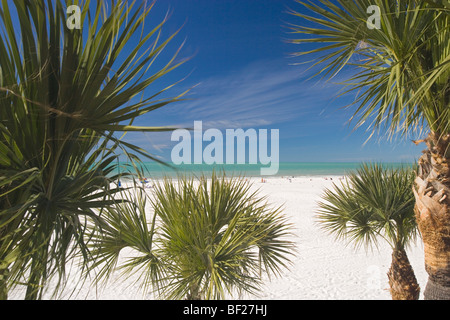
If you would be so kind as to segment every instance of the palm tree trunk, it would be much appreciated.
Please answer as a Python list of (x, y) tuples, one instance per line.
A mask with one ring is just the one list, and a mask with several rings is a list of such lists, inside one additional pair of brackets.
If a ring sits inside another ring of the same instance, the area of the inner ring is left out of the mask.
[(440, 137), (436, 134), (432, 132), (425, 141), (428, 147), (419, 160), (419, 170), (414, 191), (416, 202), (416, 217), (419, 229), (423, 238), (425, 254), (425, 267), (429, 276), (427, 285), (424, 294), (424, 298), (428, 300), (450, 300), (450, 134)]
[(4, 268), (0, 269), (0, 301), (3, 300), (7, 300), (8, 298), (8, 293), (7, 280), (9, 271), (8, 268)]
[(201, 294), (199, 292), (199, 288), (200, 288), (198, 284), (196, 283), (192, 283), (190, 287), (190, 289), (186, 299), (189, 300), (202, 300)]
[(394, 250), (392, 254), (392, 263), (388, 273), (388, 277), (390, 286), (390, 292), (393, 300), (418, 300), (420, 292), (420, 288), (419, 286), (412, 267), (409, 261), (405, 250), (401, 249), (402, 250)]

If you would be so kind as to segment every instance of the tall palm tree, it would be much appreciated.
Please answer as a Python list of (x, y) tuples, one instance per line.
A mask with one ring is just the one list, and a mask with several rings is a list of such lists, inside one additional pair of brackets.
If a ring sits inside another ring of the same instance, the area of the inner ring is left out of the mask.
[[(5, 299), (9, 285), (21, 282), (26, 284), (26, 299), (37, 299), (41, 297), (48, 279), (56, 274), (61, 284), (66, 276), (66, 262), (78, 252), (88, 262), (90, 254), (85, 237), (87, 218), (100, 226), (105, 223), (102, 219), (101, 210), (115, 203), (113, 197), (118, 191), (114, 184), (118, 153), (125, 153), (133, 161), (137, 155), (153, 158), (147, 152), (123, 140), (123, 134), (132, 131), (159, 131), (172, 129), (160, 127), (140, 127), (132, 124), (136, 118), (180, 99), (181, 94), (174, 98), (158, 98), (166, 89), (152, 89), (152, 84), (181, 64), (183, 60), (177, 61), (178, 50), (165, 63), (154, 64), (176, 33), (161, 41), (161, 30), (166, 22), (165, 18), (148, 31), (144, 23), (153, 7), (145, 2), (99, 1), (27, 0), (3, 0), (0, 9), (0, 148), (0, 276), (0, 292)], [(81, 29), (67, 28), (66, 7), (73, 4), (81, 8)], [(151, 91), (139, 98), (146, 89)]]
[(251, 188), (251, 184), (242, 178), (230, 178), (214, 174), (209, 179), (204, 176), (198, 179), (180, 177), (176, 182), (168, 178), (157, 184), (149, 197), (153, 208), (153, 214), (149, 217), (149, 208), (145, 209), (145, 194), (138, 192), (138, 201), (134, 200), (114, 210), (105, 213), (109, 221), (108, 232), (93, 233), (94, 245), (92, 252), (99, 257), (93, 267), (100, 267), (99, 279), (110, 274), (115, 268), (122, 249), (129, 247), (140, 253), (128, 259), (126, 265), (118, 266), (128, 274), (143, 273), (143, 285), (145, 289), (152, 287), (165, 299), (224, 299), (226, 295), (244, 292), (257, 293), (262, 283), (262, 274), (277, 275), (289, 264), (289, 258), (293, 253), (293, 244), (287, 237), (291, 232), (291, 226), (282, 215), (279, 208), (273, 208)]
[[(316, 1), (296, 1), (304, 7), (302, 12), (291, 11), (293, 15), (302, 19), (305, 23), (293, 25), (291, 30), (299, 37), (291, 42), (298, 44), (319, 45), (302, 51), (297, 55), (313, 55), (317, 60), (313, 66), (320, 66), (318, 73), (330, 79), (342, 70), (355, 73), (344, 82), (348, 89), (344, 93), (358, 93), (353, 103), (357, 106), (354, 115), (357, 127), (371, 121), (369, 128), (377, 129), (384, 127), (392, 134), (399, 133), (405, 137), (423, 131), (429, 133), (424, 140), (427, 147), (419, 161), (419, 169), (414, 188), (417, 221), (425, 246), (425, 263), (429, 278), (424, 294), (426, 299), (450, 299), (450, 106), (450, 5), (445, 0), (409, 0), (401, 1), (379, 0), (337, 1), (320, 0)], [(382, 14), (377, 18), (377, 13), (373, 6)]]
[(380, 238), (386, 240), (392, 248), (392, 263), (388, 273), (391, 295), (394, 300), (415, 300), (419, 298), (420, 289), (405, 250), (407, 246), (417, 235), (417, 227), (414, 211), (414, 197), (411, 187), (414, 177), (414, 171), (410, 169), (394, 169), (384, 168), (380, 165), (376, 164), (371, 165), (363, 164), (360, 169), (349, 173), (345, 182), (341, 185), (334, 185), (333, 190), (327, 188), (319, 204), (319, 209), (317, 215), (318, 222), (323, 229), (336, 235), (338, 239), (344, 239), (358, 247), (362, 245), (369, 246), (377, 246)]

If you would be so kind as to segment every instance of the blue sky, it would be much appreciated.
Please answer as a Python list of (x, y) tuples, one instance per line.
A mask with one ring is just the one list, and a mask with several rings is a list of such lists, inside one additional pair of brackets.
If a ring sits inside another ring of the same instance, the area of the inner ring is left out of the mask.
[[(179, 45), (185, 40), (180, 56), (191, 57), (185, 64), (165, 77), (164, 81), (171, 83), (185, 79), (168, 93), (174, 96), (188, 88), (192, 88), (188, 96), (191, 100), (170, 105), (143, 117), (137, 124), (146, 125), (172, 125), (192, 127), (195, 120), (202, 120), (205, 128), (214, 127), (222, 130), (235, 128), (280, 129), (280, 162), (346, 162), (375, 161), (398, 162), (413, 161), (418, 158), (424, 146), (415, 146), (410, 140), (398, 139), (390, 141), (383, 135), (375, 135), (368, 143), (364, 144), (369, 136), (364, 127), (355, 131), (348, 121), (353, 111), (342, 108), (352, 101), (352, 96), (337, 98), (341, 86), (321, 81), (317, 78), (308, 81), (311, 72), (307, 70), (308, 65), (295, 65), (304, 62), (303, 58), (293, 58), (289, 55), (301, 48), (285, 41), (292, 37), (286, 27), (288, 23), (302, 23), (298, 19), (288, 14), (288, 9), (301, 10), (301, 6), (293, 0), (158, 0), (149, 18), (159, 22), (169, 10), (170, 17), (165, 27), (166, 36), (183, 27), (166, 53), (169, 57)], [(170, 141), (170, 134), (141, 134), (136, 133), (128, 135), (128, 140), (137, 144), (166, 161), (170, 160), (170, 152), (175, 143)]]

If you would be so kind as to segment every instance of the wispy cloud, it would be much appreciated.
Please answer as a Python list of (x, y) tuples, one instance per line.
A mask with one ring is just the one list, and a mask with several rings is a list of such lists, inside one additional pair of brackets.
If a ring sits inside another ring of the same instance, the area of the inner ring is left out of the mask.
[[(288, 122), (296, 121), (300, 124), (307, 124), (317, 117), (330, 102), (331, 91), (337, 92), (336, 86), (329, 83), (310, 81), (305, 81), (310, 75), (301, 67), (288, 65), (286, 62), (260, 61), (237, 71), (230, 72), (202, 80), (190, 93), (189, 100), (165, 108), (166, 117), (162, 117), (168, 124), (178, 127), (193, 127), (195, 121), (203, 121), (203, 130), (210, 128), (216, 128), (220, 130), (240, 128), (282, 128)], [(170, 139), (171, 134), (166, 132), (133, 136), (133, 141), (138, 141), (142, 147), (156, 154), (164, 154), (173, 147), (174, 143)]]
[(312, 112), (320, 112), (317, 108), (317, 102), (323, 93), (324, 85), (313, 86), (310, 81), (307, 86), (304, 82), (305, 76), (301, 69), (280, 63), (258, 62), (238, 71), (203, 80), (192, 92), (194, 100), (185, 102), (181, 108), (183, 112), (183, 125), (190, 124), (195, 120), (202, 120), (205, 127), (214, 127), (219, 129), (230, 128), (242, 128), (272, 126), (296, 119)]

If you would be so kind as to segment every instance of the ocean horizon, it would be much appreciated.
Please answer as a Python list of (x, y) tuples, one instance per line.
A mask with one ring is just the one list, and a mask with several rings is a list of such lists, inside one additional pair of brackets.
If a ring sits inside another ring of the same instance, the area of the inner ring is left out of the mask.
[[(224, 172), (229, 176), (262, 177), (268, 178), (275, 177), (324, 176), (345, 176), (351, 171), (357, 170), (361, 166), (362, 162), (283, 162), (279, 163), (279, 171), (274, 175), (261, 175), (261, 168), (268, 167), (267, 165), (257, 164), (185, 164), (177, 165), (170, 163), (165, 165), (155, 162), (143, 162), (140, 168), (142, 170), (144, 177), (156, 179), (166, 177), (176, 177), (179, 175), (196, 175), (194, 176), (204, 175), (208, 176), (214, 172)], [(407, 167), (412, 167), (414, 163), (402, 162), (377, 162), (384, 166), (394, 168)], [(119, 165), (119, 169), (114, 172), (114, 174), (128, 172), (135, 173), (136, 171), (130, 163), (122, 162)]]

